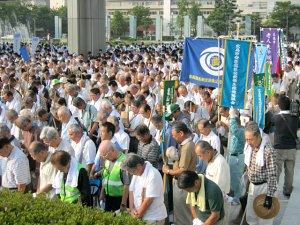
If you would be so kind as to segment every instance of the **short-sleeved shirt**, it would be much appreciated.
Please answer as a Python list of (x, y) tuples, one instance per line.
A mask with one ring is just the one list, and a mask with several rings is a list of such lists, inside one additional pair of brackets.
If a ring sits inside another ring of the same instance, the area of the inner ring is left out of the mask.
[(73, 148), (69, 140), (67, 139), (61, 139), (61, 142), (59, 144), (56, 148), (49, 146), (49, 150), (52, 154), (53, 153), (57, 150), (62, 150), (68, 152), (71, 156), (75, 157), (75, 153)]
[(31, 181), (30, 174), (29, 164), (28, 160), (26, 156), (21, 150), (16, 147), (14, 147), (11, 152), (9, 156), (7, 157), (7, 161), (6, 168), (2, 176), (2, 186), (8, 188), (17, 188), (18, 185), (24, 184), (28, 185)]
[(220, 218), (221, 220), (224, 216), (224, 201), (222, 192), (218, 186), (217, 184), (216, 184), (212, 181), (206, 178), (204, 178), (205, 192), (205, 201), (206, 211), (202, 212), (200, 211), (198, 207), (196, 207), (196, 211), (200, 220), (204, 222), (208, 219), (212, 212), (220, 212)]
[(75, 152), (75, 157), (86, 169), (88, 165), (93, 164), (96, 156), (96, 147), (92, 140), (87, 136), (85, 132), (84, 133), (79, 142), (80, 143), (76, 143), (73, 141), (71, 141), (71, 144)]
[(83, 124), (87, 131), (90, 131), (91, 128), (93, 123), (96, 122), (98, 122), (97, 117), (97, 109), (92, 105), (86, 104), (86, 106), (85, 111), (79, 109), (78, 118), (82, 124)]
[(157, 168), (158, 168), (158, 164), (160, 152), (160, 148), (158, 144), (155, 139), (151, 136), (150, 137), (150, 141), (146, 143), (140, 142), (139, 141), (137, 154), (145, 160), (151, 162), (154, 167)]
[(175, 162), (173, 165), (173, 169), (176, 170), (183, 168), (188, 171), (195, 171), (196, 169), (196, 159), (197, 157), (195, 151), (195, 145), (190, 137), (181, 143), (180, 150), (180, 157), (179, 161), (175, 161)]
[[(40, 165), (40, 172), (39, 183), (39, 187), (40, 189), (50, 184), (52, 185), (54, 179), (56, 175), (57, 171), (53, 166), (51, 163), (51, 158), (52, 154), (50, 151), (45, 162), (41, 162)], [(54, 197), (55, 193), (55, 190), (51, 190), (48, 195), (50, 198)]]
[(141, 207), (142, 201), (143, 189), (145, 194), (144, 197), (147, 198), (155, 198), (151, 204), (145, 212), (143, 216), (143, 220), (150, 221), (158, 221), (163, 219), (167, 217), (166, 209), (164, 203), (164, 194), (163, 183), (162, 178), (158, 170), (151, 165), (151, 163), (146, 161), (146, 166), (144, 172), (139, 176), (134, 175), (130, 184), (129, 191), (133, 192), (134, 200), (134, 206), (137, 211)]

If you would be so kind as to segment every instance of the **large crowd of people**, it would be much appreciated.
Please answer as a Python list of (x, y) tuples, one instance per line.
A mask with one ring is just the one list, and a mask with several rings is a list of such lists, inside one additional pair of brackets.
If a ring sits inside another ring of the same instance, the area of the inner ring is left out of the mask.
[[(220, 106), (218, 101), (221, 90), (202, 86), (187, 82), (180, 82), (176, 89), (174, 104), (163, 107), (163, 81), (168, 80), (179, 80), (183, 58), (183, 43), (146, 45), (140, 44), (108, 46), (105, 51), (100, 50), (96, 55), (70, 54), (65, 45), (53, 52), (49, 46), (38, 46), (36, 53), (29, 61), (24, 61), (21, 56), (13, 53), (13, 45), (3, 43), (0, 47), (1, 106), (0, 111), (0, 186), (12, 191), (31, 192), (35, 195), (46, 194), (48, 198), (60, 198), (61, 201), (93, 207), (101, 207), (106, 211), (122, 212), (127, 211), (134, 217), (140, 218), (148, 224), (168, 224), (171, 210), (175, 225), (230, 224), (230, 207), (241, 205), (240, 199), (247, 193), (246, 221), (250, 224), (273, 224), (273, 219), (261, 219), (254, 213), (253, 202), (258, 195), (265, 194), (264, 207), (271, 209), (272, 199), (277, 194), (280, 175), (284, 167), (284, 179), (283, 194), (289, 198), (293, 190), (293, 184), (299, 114), (291, 111), (291, 105), (297, 100), (300, 80), (300, 57), (298, 48), (288, 48), (287, 64), (281, 74), (272, 74), (273, 97), (266, 99), (265, 129), (261, 129), (252, 119), (252, 92), (248, 90), (247, 109), (239, 110)], [(91, 183), (95, 180), (101, 180), (97, 194), (91, 191)]]

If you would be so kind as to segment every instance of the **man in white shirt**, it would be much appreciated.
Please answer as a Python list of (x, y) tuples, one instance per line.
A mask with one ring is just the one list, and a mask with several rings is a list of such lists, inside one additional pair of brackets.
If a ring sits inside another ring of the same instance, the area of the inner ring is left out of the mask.
[[(121, 118), (120, 114), (114, 109), (112, 104), (109, 100), (105, 99), (103, 99), (101, 103), (101, 109), (105, 116), (103, 117), (113, 116), (118, 117), (116, 118)], [(119, 119), (119, 125), (121, 129), (124, 129), (124, 126), (121, 120)]]
[(142, 116), (144, 119), (144, 124), (149, 128), (150, 132), (150, 134), (153, 136), (151, 137), (155, 137), (156, 133), (156, 130), (153, 124), (152, 124), (150, 116), (151, 116), (151, 109), (149, 105), (147, 104), (145, 104), (141, 106), (139, 111)]
[(70, 137), (68, 131), (69, 127), (73, 124), (77, 124), (77, 122), (73, 116), (72, 116), (70, 111), (68, 107), (64, 106), (62, 106), (58, 109), (57, 113), (59, 121), (62, 122), (61, 138), (70, 141)]
[(123, 152), (127, 154), (127, 153), (129, 149), (129, 144), (130, 140), (129, 135), (123, 130), (125, 129), (120, 129), (119, 123), (119, 119), (117, 117), (113, 116), (109, 116), (106, 121), (112, 123), (115, 127), (115, 132), (113, 137), (112, 142), (114, 142), (114, 138), (116, 140)]
[(101, 111), (101, 104), (102, 98), (100, 96), (100, 92), (99, 88), (92, 88), (90, 91), (90, 99), (91, 97), (90, 105), (92, 105), (96, 108), (98, 113)]
[(286, 82), (281, 79), (280, 78), (278, 74), (276, 73), (274, 73), (271, 75), (272, 79), (272, 90), (274, 90), (274, 92), (279, 94), (283, 94), (287, 92), (287, 87)]
[(158, 170), (152, 166), (148, 161), (144, 162), (144, 159), (133, 153), (129, 153), (126, 157), (124, 162), (124, 166), (129, 173), (133, 175), (133, 177), (129, 189), (129, 202), (131, 214), (133, 217), (140, 218), (148, 224), (164, 225), (167, 214), (166, 208), (164, 204), (164, 192), (162, 178)]
[[(180, 99), (183, 101), (183, 104), (188, 101), (196, 102), (195, 101), (195, 100), (193, 96), (189, 93), (186, 86), (182, 85), (181, 84), (178, 88), (179, 98)], [(182, 105), (181, 108), (182, 109), (183, 109)]]
[(216, 183), (222, 191), (224, 199), (224, 209), (225, 211), (224, 224), (228, 224), (228, 213), (230, 205), (227, 199), (227, 195), (230, 191), (230, 171), (229, 166), (227, 162), (224, 157), (207, 142), (205, 141), (200, 141), (196, 146), (195, 151), (197, 155), (198, 156), (199, 156), (201, 160), (205, 161), (207, 164), (206, 173), (206, 177)]
[(70, 142), (70, 140), (64, 138), (63, 140), (59, 135), (58, 131), (53, 127), (45, 126), (42, 130), (40, 135), (40, 139), (47, 145), (49, 146), (49, 152), (53, 153), (58, 150), (62, 150), (67, 152), (73, 157), (75, 157), (75, 153), (73, 148)]
[(6, 168), (4, 172), (2, 174), (2, 186), (11, 190), (16, 190), (24, 193), (24, 192), (28, 191), (28, 185), (30, 184), (31, 180), (30, 173), (29, 164), (28, 160), (26, 156), (20, 149), (16, 147), (11, 144), (9, 139), (5, 138), (0, 138), (0, 156), (5, 158), (7, 159)]
[(48, 198), (52, 198), (55, 196), (55, 192), (52, 188), (53, 181), (56, 175), (57, 171), (53, 166), (51, 163), (51, 159), (52, 153), (48, 150), (48, 146), (41, 142), (36, 141), (31, 143), (28, 150), (30, 154), (33, 159), (40, 163), (40, 167), (39, 186), (38, 185), (37, 190), (36, 194), (46, 193)]
[(89, 175), (93, 165), (96, 154), (96, 147), (93, 141), (87, 136), (86, 132), (83, 131), (79, 124), (72, 124), (69, 128), (68, 132), (71, 139), (71, 144), (75, 152), (75, 157), (79, 163), (81, 163), (86, 169)]
[(14, 97), (12, 92), (10, 91), (3, 91), (2, 95), (2, 99), (6, 102), (6, 105), (8, 109), (13, 109), (19, 113), (21, 109), (22, 104), (21, 103), (20, 101), (19, 101)]
[(201, 119), (198, 123), (198, 129), (200, 133), (200, 140), (205, 141), (206, 141), (215, 149), (219, 152), (220, 152), (220, 140), (218, 136), (212, 131), (211, 126), (208, 120), (204, 119)]

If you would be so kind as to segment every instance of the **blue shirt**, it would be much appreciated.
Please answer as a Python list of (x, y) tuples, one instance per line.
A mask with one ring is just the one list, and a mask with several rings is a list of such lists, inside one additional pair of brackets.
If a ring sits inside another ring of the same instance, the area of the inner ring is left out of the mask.
[(231, 118), (230, 121), (230, 144), (229, 148), (230, 154), (239, 154), (243, 153), (245, 142), (245, 138), (244, 131), (245, 131), (244, 127), (239, 128), (236, 122), (236, 120), (235, 118)]

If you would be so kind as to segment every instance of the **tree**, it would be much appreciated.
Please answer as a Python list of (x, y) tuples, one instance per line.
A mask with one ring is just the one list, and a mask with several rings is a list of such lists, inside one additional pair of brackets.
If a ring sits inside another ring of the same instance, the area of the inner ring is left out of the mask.
[(126, 31), (127, 23), (125, 20), (125, 19), (122, 12), (120, 11), (115, 11), (113, 15), (112, 22), (111, 21), (112, 30), (113, 34), (117, 36), (121, 36)]
[(247, 15), (251, 17), (251, 26), (252, 34), (254, 35), (258, 35), (260, 32), (260, 28), (262, 25), (262, 20), (259, 14), (257, 13), (254, 13)]
[(186, 0), (181, 0), (177, 2), (178, 12), (178, 14), (176, 20), (177, 27), (180, 29), (180, 36), (183, 36), (184, 19), (184, 15), (185, 17), (188, 13), (188, 1)]
[(150, 12), (149, 8), (147, 8), (143, 6), (136, 6), (130, 10), (130, 13), (134, 16), (136, 17), (137, 22), (137, 26), (142, 26), (144, 30), (147, 30), (149, 27), (153, 22), (150, 17)]
[(215, 7), (213, 11), (211, 13), (206, 20), (206, 23), (212, 28), (214, 32), (216, 32), (218, 36), (222, 34), (225, 35), (229, 34), (230, 31), (232, 31), (233, 25), (233, 20), (240, 16), (240, 11), (236, 11), (237, 7), (236, 3), (231, 0), (216, 0), (215, 3)]
[(200, 8), (200, 4), (196, 3), (195, 0), (193, 0), (191, 4), (189, 9), (188, 10), (188, 15), (190, 16), (191, 24), (191, 33), (193, 37), (194, 35), (194, 38), (197, 34), (197, 24), (198, 16), (201, 15), (202, 15)]
[(295, 5), (293, 4), (289, 1), (285, 2), (276, 2), (274, 8), (272, 12), (268, 17), (267, 20), (264, 25), (266, 26), (282, 28), (285, 28), (287, 38), (289, 38), (289, 33), (290, 27), (292, 27), (300, 24), (300, 6)]

